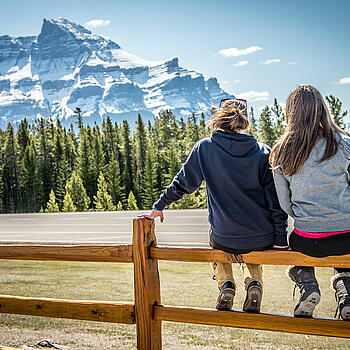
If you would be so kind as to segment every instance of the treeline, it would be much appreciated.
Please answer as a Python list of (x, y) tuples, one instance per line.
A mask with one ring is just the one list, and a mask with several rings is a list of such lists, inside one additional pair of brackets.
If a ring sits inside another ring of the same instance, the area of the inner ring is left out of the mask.
[[(132, 210), (143, 209), (148, 210), (174, 177), (197, 141), (211, 134), (206, 125), (206, 120), (209, 116), (193, 114), (186, 119), (179, 119), (169, 110), (160, 113), (145, 125), (140, 114), (136, 122), (135, 130), (131, 132), (129, 123), (125, 120), (119, 125), (107, 117), (100, 127), (96, 124), (92, 127), (84, 125), (82, 112), (78, 107), (75, 112), (77, 127), (70, 126), (67, 130), (59, 121), (39, 119), (32, 125), (23, 119), (15, 133), (13, 126), (9, 123), (5, 131), (0, 129), (0, 212), (9, 213), (75, 211)], [(282, 109), (275, 99), (273, 107), (265, 106), (258, 119), (252, 108), (250, 112), (250, 132), (260, 141), (272, 146), (276, 139), (283, 133), (285, 125)], [(205, 183), (197, 191), (170, 206), (171, 209), (206, 208), (206, 200)], [(339, 126), (345, 129), (344, 118), (347, 112), (342, 112), (342, 105), (340, 100), (330, 95), (327, 99), (332, 115)]]

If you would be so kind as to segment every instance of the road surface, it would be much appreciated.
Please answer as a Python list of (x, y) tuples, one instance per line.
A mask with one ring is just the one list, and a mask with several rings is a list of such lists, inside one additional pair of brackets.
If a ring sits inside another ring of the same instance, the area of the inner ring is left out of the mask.
[[(115, 211), (113, 212), (91, 212), (57, 213), (13, 214), (0, 214), (0, 243), (56, 243), (66, 244), (71, 243), (106, 243), (130, 244), (132, 240), (132, 219), (146, 211)], [(158, 244), (163, 245), (196, 246), (208, 246), (208, 236), (209, 226), (207, 218), (209, 211), (200, 209), (192, 210), (164, 210), (165, 219), (163, 224), (156, 218), (156, 232)]]

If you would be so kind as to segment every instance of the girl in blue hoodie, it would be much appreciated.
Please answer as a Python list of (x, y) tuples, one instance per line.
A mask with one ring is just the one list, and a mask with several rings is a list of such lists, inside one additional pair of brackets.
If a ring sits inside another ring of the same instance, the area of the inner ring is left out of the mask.
[[(287, 214), (281, 209), (278, 201), (268, 160), (270, 152), (270, 148), (264, 144), (258, 143), (254, 137), (245, 133), (249, 125), (247, 113), (247, 105), (245, 100), (229, 99), (221, 101), (219, 110), (208, 120), (208, 125), (212, 130), (211, 136), (201, 140), (195, 144), (187, 160), (173, 180), (153, 206), (153, 211), (145, 217), (153, 219), (157, 217), (163, 222), (163, 211), (165, 207), (182, 198), (184, 194), (190, 194), (197, 190), (204, 179), (206, 186), (210, 228), (210, 244), (213, 248), (234, 254), (242, 254), (257, 250), (263, 250), (275, 245), (282, 247), (287, 245), (286, 229), (287, 225)], [(249, 312), (260, 312), (260, 307), (262, 295), (262, 269), (261, 265), (241, 263), (241, 267), (244, 277), (246, 292), (246, 299), (243, 306), (243, 310)], [(231, 309), (236, 288), (231, 263), (213, 262), (212, 267), (220, 291), (216, 306), (217, 309)]]

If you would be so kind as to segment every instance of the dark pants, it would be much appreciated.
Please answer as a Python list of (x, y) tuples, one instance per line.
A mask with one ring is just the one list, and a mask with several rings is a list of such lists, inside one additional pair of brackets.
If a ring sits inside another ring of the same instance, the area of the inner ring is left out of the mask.
[(223, 246), (215, 242), (210, 235), (210, 246), (215, 249), (216, 249), (232, 254), (245, 254), (254, 251), (259, 251), (266, 250), (272, 248), (272, 245), (270, 245), (265, 247), (249, 249), (237, 249)]
[[(301, 236), (297, 234), (293, 231), (289, 238), (289, 244), (291, 249), (302, 253), (309, 256), (320, 258), (329, 256), (350, 254), (350, 233), (339, 234), (322, 238), (308, 238)], [(340, 268), (334, 267), (335, 273), (350, 272), (350, 268)]]

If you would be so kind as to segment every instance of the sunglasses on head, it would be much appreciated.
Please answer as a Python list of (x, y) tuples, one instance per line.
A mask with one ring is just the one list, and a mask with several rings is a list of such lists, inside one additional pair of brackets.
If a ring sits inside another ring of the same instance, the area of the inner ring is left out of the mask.
[(219, 108), (220, 106), (221, 108), (223, 104), (228, 101), (238, 101), (242, 103), (246, 106), (247, 106), (247, 101), (244, 99), (239, 99), (225, 98), (227, 99), (222, 99), (220, 102)]

